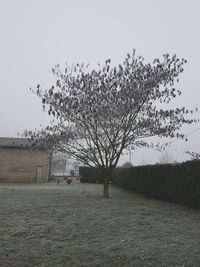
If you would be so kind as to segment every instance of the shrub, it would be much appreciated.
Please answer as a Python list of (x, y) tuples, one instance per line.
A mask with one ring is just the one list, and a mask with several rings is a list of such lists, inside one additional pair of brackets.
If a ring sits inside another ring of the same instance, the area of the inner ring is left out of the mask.
[(69, 179), (66, 179), (67, 184), (71, 184), (72, 183), (72, 179), (71, 178), (67, 178)]

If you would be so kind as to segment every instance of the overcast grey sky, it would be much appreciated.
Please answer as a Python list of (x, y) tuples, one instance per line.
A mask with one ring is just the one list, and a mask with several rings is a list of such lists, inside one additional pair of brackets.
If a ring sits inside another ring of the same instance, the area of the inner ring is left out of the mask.
[[(25, 129), (33, 129), (48, 123), (49, 118), (42, 110), (40, 100), (29, 91), (29, 87), (35, 87), (37, 83), (47, 87), (54, 81), (51, 72), (51, 68), (58, 63), (63, 67), (65, 62), (71, 63), (76, 62), (91, 63), (94, 67), (97, 62), (102, 62), (109, 58), (116, 64), (120, 63), (128, 52), (135, 48), (137, 55), (143, 55), (148, 62), (154, 58), (161, 57), (163, 53), (176, 53), (178, 57), (185, 57), (188, 61), (178, 87), (182, 90), (182, 96), (175, 101), (177, 105), (191, 108), (200, 106), (200, 76), (199, 72), (200, 52), (200, 36), (199, 32), (200, 22), (199, 10), (200, 4), (199, 0), (116, 0), (75, 0), (71, 1), (65, 0), (0, 0), (0, 107), (0, 136), (17, 136), (17, 132), (21, 132)], [(200, 131), (198, 130), (188, 136), (190, 140), (186, 143), (178, 141), (168, 150), (173, 159), (178, 161), (184, 159), (183, 151), (189, 149), (200, 153)], [(146, 152), (139, 151), (132, 158), (133, 164), (139, 164), (159, 161), (158, 154), (152, 151)], [(200, 123), (183, 129), (186, 134), (198, 128)]]

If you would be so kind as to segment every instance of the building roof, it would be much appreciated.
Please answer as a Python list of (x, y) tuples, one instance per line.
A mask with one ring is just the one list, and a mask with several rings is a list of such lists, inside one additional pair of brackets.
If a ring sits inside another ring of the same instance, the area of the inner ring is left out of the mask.
[(30, 147), (44, 148), (46, 147), (45, 142), (44, 140), (40, 140), (39, 142), (34, 141), (27, 138), (18, 138), (4, 137), (0, 137), (0, 147), (21, 148), (32, 148)]

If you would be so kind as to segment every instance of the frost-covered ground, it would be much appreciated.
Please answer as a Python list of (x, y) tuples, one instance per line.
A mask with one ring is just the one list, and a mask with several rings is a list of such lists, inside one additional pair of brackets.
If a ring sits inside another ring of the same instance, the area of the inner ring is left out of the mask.
[(12, 185), (0, 184), (0, 266), (24, 267), (47, 266), (53, 267), (60, 266), (85, 266), (90, 267), (101, 266), (139, 266), (143, 267), (150, 266), (187, 266), (196, 267), (200, 266), (200, 211), (183, 206), (151, 199), (134, 193), (125, 191), (114, 186), (111, 187), (111, 199), (102, 199), (102, 184), (81, 184), (75, 180), (71, 185), (61, 182), (60, 184), (50, 183), (39, 185)]

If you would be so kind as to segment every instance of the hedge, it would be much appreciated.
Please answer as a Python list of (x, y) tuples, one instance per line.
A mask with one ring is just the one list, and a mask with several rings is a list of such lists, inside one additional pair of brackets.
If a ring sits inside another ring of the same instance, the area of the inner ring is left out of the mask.
[[(128, 168), (118, 168), (114, 169), (113, 174), (112, 183), (117, 185), (123, 188), (137, 192), (151, 197), (183, 204), (189, 205), (196, 208), (200, 208), (200, 163), (199, 159), (194, 161), (190, 161), (179, 164), (153, 165), (132, 167)], [(103, 182), (101, 169), (91, 168), (83, 167), (85, 168), (80, 168), (81, 182)]]
[(83, 167), (79, 167), (79, 172), (80, 182), (85, 183), (94, 183), (98, 182), (103, 183), (103, 176), (102, 169), (98, 168)]

